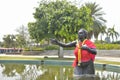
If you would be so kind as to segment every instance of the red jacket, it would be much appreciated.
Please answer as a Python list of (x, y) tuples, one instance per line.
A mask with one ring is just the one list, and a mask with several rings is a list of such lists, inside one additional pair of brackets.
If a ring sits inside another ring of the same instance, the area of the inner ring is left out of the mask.
[[(95, 54), (93, 54), (89, 52), (86, 50), (81, 50), (81, 62), (86, 62), (90, 60), (94, 61), (95, 57)], [(78, 60), (78, 47), (76, 45), (76, 48), (74, 50), (75, 59), (72, 65), (73, 65), (74, 68), (77, 64)], [(90, 48), (96, 48), (96, 47), (93, 42), (89, 41), (91, 40), (87, 40), (83, 43), (86, 45)], [(79, 44), (82, 45), (82, 43)]]

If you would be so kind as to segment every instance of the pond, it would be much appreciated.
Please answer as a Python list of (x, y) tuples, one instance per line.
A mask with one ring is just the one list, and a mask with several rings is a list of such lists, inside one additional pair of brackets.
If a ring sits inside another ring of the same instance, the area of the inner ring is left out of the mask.
[(120, 74), (119, 72), (109, 71), (108, 71), (104, 68), (105, 69), (96, 68), (96, 77), (93, 79), (91, 79), (87, 77), (87, 79), (85, 76), (76, 78), (73, 78), (73, 68), (71, 66), (61, 65), (48, 65), (34, 64), (30, 64), (14, 63), (0, 63), (0, 79), (5, 80), (120, 80)]

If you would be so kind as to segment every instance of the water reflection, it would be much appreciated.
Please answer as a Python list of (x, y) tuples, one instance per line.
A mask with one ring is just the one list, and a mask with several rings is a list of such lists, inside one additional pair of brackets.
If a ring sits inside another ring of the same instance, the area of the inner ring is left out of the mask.
[(120, 73), (113, 72), (103, 71), (96, 71), (96, 76), (92, 77), (88, 76), (82, 76), (74, 77), (73, 79), (73, 68), (70, 66), (55, 66), (41, 65), (25, 64), (0, 64), (0, 79), (5, 80), (120, 80)]

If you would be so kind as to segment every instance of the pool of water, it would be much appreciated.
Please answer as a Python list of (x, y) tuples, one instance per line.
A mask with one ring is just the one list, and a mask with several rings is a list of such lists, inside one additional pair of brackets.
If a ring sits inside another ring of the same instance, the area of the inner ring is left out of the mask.
[(80, 76), (76, 78), (74, 77), (73, 76), (73, 68), (71, 66), (59, 65), (45, 65), (33, 64), (29, 64), (13, 63), (0, 63), (0, 79), (5, 80), (116, 80), (120, 80), (120, 74), (119, 72), (109, 71), (105, 70), (107, 69), (102, 69), (96, 68), (96, 71), (94, 79), (93, 78), (93, 77), (90, 79), (90, 77), (86, 76), (88, 77), (84, 76), (80, 77)]

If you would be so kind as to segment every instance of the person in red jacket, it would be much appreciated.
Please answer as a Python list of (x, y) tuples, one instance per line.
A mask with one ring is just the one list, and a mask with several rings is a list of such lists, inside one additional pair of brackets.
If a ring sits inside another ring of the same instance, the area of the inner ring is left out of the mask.
[(88, 39), (87, 38), (87, 34), (88, 34), (86, 30), (84, 29), (80, 29), (78, 32), (78, 41), (73, 41), (69, 43), (64, 43), (60, 42), (55, 39), (53, 39), (52, 38), (51, 43), (56, 44), (63, 47), (75, 47), (74, 51), (75, 59), (72, 65), (74, 68), (74, 74), (72, 75), (82, 75), (87, 74), (94, 75), (95, 73), (94, 65), (95, 55), (97, 54), (96, 47), (94, 43)]

